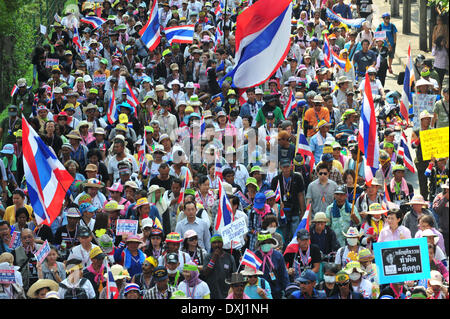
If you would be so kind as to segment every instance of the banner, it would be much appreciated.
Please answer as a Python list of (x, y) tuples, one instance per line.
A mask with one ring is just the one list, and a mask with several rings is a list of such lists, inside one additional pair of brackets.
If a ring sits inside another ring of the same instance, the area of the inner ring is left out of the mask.
[(15, 232), (12, 233), (11, 240), (8, 247), (13, 250), (20, 246), (21, 244), (21, 239), (20, 232), (13, 231)]
[(437, 159), (440, 158), (449, 157), (449, 126), (446, 127), (421, 131), (419, 133), (420, 137), (420, 141), (422, 152), (422, 156), (424, 161), (429, 160), (433, 157)]
[(239, 198), (241, 204), (243, 209), (244, 209), (251, 205), (252, 203), (241, 191), (237, 191), (239, 192), (235, 193), (235, 196)]
[(117, 219), (116, 234), (117, 236), (125, 234), (131, 235), (135, 235), (137, 234), (138, 224), (138, 220), (131, 220), (119, 219), (118, 221)]
[(427, 239), (423, 237), (421, 238), (400, 240), (377, 243), (373, 243), (373, 250), (375, 258), (375, 262), (379, 279), (379, 284), (385, 284), (430, 278), (430, 266)]
[(101, 74), (99, 75), (94, 75), (93, 80), (94, 87), (95, 86), (101, 86), (105, 84), (106, 82), (106, 74)]
[(374, 39), (386, 39), (386, 31), (378, 31), (374, 33)]
[(2, 266), (2, 268), (0, 268), (0, 284), (11, 284), (16, 283), (15, 272), (14, 266)]
[(221, 228), (221, 233), (223, 240), (224, 245), (239, 237), (244, 235), (248, 233), (248, 229), (246, 225), (245, 219), (241, 218), (240, 218), (225, 226)]
[(425, 94), (413, 94), (413, 114), (415, 115), (413, 119), (413, 123), (414, 125), (413, 129), (416, 130), (416, 129), (420, 129), (420, 121), (419, 116), (422, 111), (426, 110), (431, 114), (435, 113), (433, 111), (436, 100), (437, 95)]
[(334, 12), (328, 8), (326, 8), (326, 16), (332, 20), (337, 20), (345, 24), (350, 27), (355, 28), (360, 28), (362, 27), (362, 23), (366, 20), (365, 18), (351, 19), (346, 19), (339, 16)]
[(60, 62), (59, 63), (59, 59), (53, 59), (47, 58), (45, 62), (45, 67), (47, 68), (51, 68), (56, 65), (57, 66), (58, 66)]
[(45, 259), (49, 253), (50, 251), (50, 247), (48, 241), (46, 240), (39, 250), (35, 253), (35, 256), (38, 263), (42, 264)]

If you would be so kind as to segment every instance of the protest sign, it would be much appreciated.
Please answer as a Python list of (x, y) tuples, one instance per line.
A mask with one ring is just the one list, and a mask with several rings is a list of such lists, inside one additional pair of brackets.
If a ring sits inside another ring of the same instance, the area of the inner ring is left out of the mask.
[(118, 221), (117, 219), (116, 234), (117, 236), (126, 234), (131, 235), (135, 235), (137, 234), (138, 222), (137, 220), (131, 220), (119, 219)]
[(59, 59), (53, 59), (47, 58), (45, 62), (45, 67), (47, 68), (51, 68), (56, 65), (57, 67), (59, 64)]
[(38, 263), (42, 264), (45, 259), (49, 253), (50, 251), (50, 247), (48, 241), (46, 240), (39, 250), (35, 253), (35, 256)]
[(422, 131), (419, 132), (422, 152), (423, 161), (430, 160), (432, 157), (439, 158), (449, 157), (449, 126), (446, 127)]
[(0, 284), (11, 284), (16, 283), (15, 273), (14, 266), (2, 266), (2, 268), (0, 268)]
[(414, 116), (413, 121), (414, 127), (412, 128), (416, 130), (420, 128), (420, 121), (419, 116), (422, 111), (426, 110), (431, 114), (433, 114), (434, 105), (436, 101), (436, 95), (426, 94), (413, 94), (413, 112)]
[(251, 205), (253, 203), (240, 191), (239, 191), (236, 193), (235, 194), (239, 199), (243, 209), (244, 209)]
[(225, 226), (220, 230), (222, 237), (224, 245), (239, 237), (246, 234), (248, 231), (245, 220), (241, 218), (240, 218)]
[(93, 80), (94, 87), (95, 86), (101, 86), (105, 84), (106, 82), (106, 74), (100, 74), (98, 75), (94, 75)]
[(377, 39), (385, 39), (386, 37), (386, 31), (378, 31), (374, 33), (374, 38)]
[(20, 246), (21, 244), (21, 239), (20, 232), (18, 232), (14, 231), (12, 234), (10, 244), (9, 242), (9, 247), (10, 249), (14, 249)]
[(40, 25), (40, 33), (44, 35), (47, 33), (47, 27), (43, 25)]
[(431, 278), (430, 277), (430, 267), (428, 249), (427, 239), (424, 237), (420, 238), (400, 240), (377, 243), (374, 243), (373, 250), (380, 284), (384, 284)]

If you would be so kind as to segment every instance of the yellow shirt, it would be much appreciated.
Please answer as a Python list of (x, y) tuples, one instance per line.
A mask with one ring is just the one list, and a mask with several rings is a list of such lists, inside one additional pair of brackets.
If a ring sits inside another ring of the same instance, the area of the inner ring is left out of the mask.
[[(15, 216), (16, 211), (14, 205), (13, 205), (6, 207), (5, 213), (3, 217), (4, 220), (8, 221), (10, 225), (12, 225), (16, 223)], [(25, 204), (24, 206), (27, 210), (29, 214), (30, 220), (32, 219), (33, 210), (31, 206)]]

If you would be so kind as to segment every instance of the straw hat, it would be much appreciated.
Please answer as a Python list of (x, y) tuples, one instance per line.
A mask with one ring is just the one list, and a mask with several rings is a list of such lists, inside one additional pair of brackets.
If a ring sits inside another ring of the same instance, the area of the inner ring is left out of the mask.
[(314, 216), (313, 220), (310, 222), (314, 223), (319, 222), (324, 222), (328, 223), (330, 220), (327, 218), (325, 213), (323, 212), (317, 212)]
[(388, 212), (388, 210), (384, 210), (381, 205), (382, 204), (376, 203), (374, 203), (369, 206), (369, 211), (367, 213), (371, 215), (373, 215), (384, 214)]
[(228, 280), (227, 278), (225, 281), (226, 284), (231, 285), (241, 283), (245, 283), (248, 281), (244, 278), (243, 274), (239, 273), (232, 273), (231, 276), (232, 277)]
[[(131, 278), (127, 270), (123, 268), (124, 267), (118, 264), (114, 264), (116, 265), (111, 266), (111, 271), (113, 275), (114, 280), (118, 280), (126, 278), (128, 279), (132, 279)], [(107, 279), (108, 275), (109, 274), (104, 274), (104, 278)]]
[(415, 195), (414, 195), (410, 202), (407, 202), (406, 205), (412, 205), (416, 204), (426, 206), (428, 206), (429, 203), (428, 202), (424, 200), (423, 196), (419, 194)]
[(370, 260), (368, 261), (374, 260), (374, 256), (370, 251), (369, 249), (365, 248), (360, 251), (358, 255), (358, 260), (360, 263), (363, 259), (365, 261)]
[(362, 236), (356, 227), (349, 227), (347, 231), (347, 233), (342, 232), (345, 237), (350, 238), (358, 238)]
[(162, 194), (163, 193), (165, 192), (165, 189), (162, 187), (158, 185), (151, 185), (149, 189), (148, 190), (148, 195), (150, 195), (152, 193), (158, 191), (156, 190), (160, 190)]
[(422, 231), (421, 235), (423, 236), (421, 237), (434, 237), (434, 244), (436, 245), (439, 241), (439, 235), (435, 234), (431, 229), (427, 229), (423, 231)]
[(73, 130), (67, 135), (66, 136), (67, 138), (78, 139), (78, 140), (82, 140), (81, 136), (78, 130)]
[(92, 187), (99, 188), (99, 189), (104, 187), (102, 186), (104, 186), (102, 182), (95, 178), (90, 178), (92, 179), (88, 179), (87, 182), (84, 183), (84, 187)]
[(43, 288), (48, 288), (52, 291), (58, 291), (59, 287), (58, 283), (52, 280), (48, 279), (39, 279), (30, 287), (27, 293), (28, 297), (33, 299), (37, 297), (36, 296), (37, 291)]
[(245, 266), (244, 270), (243, 270), (239, 273), (242, 274), (244, 276), (252, 276), (257, 275), (255, 276), (263, 275), (263, 272), (259, 270), (256, 270), (248, 266)]

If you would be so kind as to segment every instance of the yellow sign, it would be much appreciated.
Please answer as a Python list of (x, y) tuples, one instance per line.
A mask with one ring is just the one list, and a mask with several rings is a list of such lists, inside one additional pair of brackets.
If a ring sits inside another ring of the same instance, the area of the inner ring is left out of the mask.
[(422, 154), (423, 160), (430, 160), (432, 157), (439, 158), (449, 157), (449, 126), (442, 128), (420, 131), (420, 142), (422, 150)]

